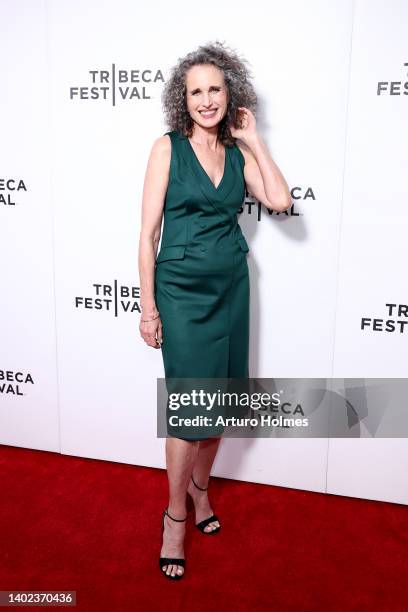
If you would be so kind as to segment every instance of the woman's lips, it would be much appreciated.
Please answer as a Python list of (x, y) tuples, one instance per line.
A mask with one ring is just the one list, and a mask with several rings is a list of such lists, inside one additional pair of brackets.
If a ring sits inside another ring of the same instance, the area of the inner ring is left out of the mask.
[(218, 109), (214, 109), (213, 111), (200, 111), (200, 115), (203, 117), (208, 119), (214, 117)]

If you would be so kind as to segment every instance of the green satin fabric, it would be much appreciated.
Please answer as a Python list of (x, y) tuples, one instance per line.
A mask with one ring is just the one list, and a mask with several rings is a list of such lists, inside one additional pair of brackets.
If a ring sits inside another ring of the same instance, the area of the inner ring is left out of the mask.
[(237, 220), (237, 212), (245, 198), (244, 157), (236, 145), (226, 147), (224, 173), (220, 183), (216, 188), (199, 161), (187, 137), (174, 131), (168, 132), (172, 146), (169, 182), (165, 200), (161, 248), (156, 259), (155, 278), (155, 296), (163, 327), (162, 354), (166, 378), (244, 378), (248, 377), (249, 316), (249, 280), (247, 260), (248, 246)]

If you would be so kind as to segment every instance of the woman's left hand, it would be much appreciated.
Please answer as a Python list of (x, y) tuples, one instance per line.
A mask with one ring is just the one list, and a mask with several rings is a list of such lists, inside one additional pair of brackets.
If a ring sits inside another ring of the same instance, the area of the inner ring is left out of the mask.
[(250, 140), (257, 135), (256, 124), (256, 120), (254, 114), (248, 109), (244, 107), (238, 107), (239, 117), (241, 121), (242, 128), (235, 128), (231, 123), (230, 130), (232, 137), (241, 139), (245, 143)]

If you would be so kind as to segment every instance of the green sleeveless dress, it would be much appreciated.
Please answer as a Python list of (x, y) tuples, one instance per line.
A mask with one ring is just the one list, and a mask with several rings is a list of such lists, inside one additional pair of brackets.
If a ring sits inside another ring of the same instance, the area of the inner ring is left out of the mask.
[(163, 327), (162, 354), (166, 378), (248, 378), (249, 323), (249, 278), (247, 260), (248, 245), (238, 224), (237, 213), (245, 198), (245, 184), (243, 171), (245, 160), (237, 145), (226, 146), (224, 173), (221, 181), (216, 188), (196, 156), (188, 137), (174, 131), (169, 131), (172, 149), (169, 180), (164, 206), (164, 216), (161, 246), (155, 262), (155, 297)]

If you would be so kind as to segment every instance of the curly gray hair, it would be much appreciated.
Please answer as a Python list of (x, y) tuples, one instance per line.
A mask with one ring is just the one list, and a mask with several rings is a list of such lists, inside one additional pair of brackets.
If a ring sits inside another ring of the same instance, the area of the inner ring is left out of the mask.
[(186, 136), (191, 137), (193, 130), (193, 121), (187, 109), (186, 96), (186, 73), (194, 65), (212, 64), (223, 72), (225, 81), (229, 94), (229, 101), (226, 113), (219, 125), (219, 138), (224, 145), (232, 145), (237, 140), (231, 136), (230, 124), (237, 128), (242, 127), (239, 120), (238, 107), (242, 106), (250, 109), (256, 115), (257, 97), (250, 79), (252, 75), (245, 64), (249, 63), (219, 41), (198, 46), (196, 51), (189, 52), (185, 57), (179, 58), (177, 64), (171, 69), (170, 76), (162, 91), (162, 103), (166, 121), (170, 130), (174, 130)]

